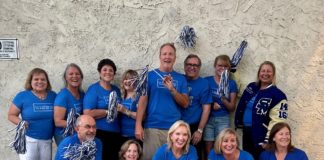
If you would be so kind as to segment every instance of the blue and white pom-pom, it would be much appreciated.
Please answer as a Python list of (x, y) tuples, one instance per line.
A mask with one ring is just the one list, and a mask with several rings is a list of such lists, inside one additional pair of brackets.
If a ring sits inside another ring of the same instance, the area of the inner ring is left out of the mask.
[(229, 74), (227, 70), (224, 70), (221, 75), (219, 87), (217, 91), (217, 93), (220, 97), (224, 97), (229, 98), (229, 87), (228, 89), (229, 83)]
[(81, 144), (76, 144), (71, 146), (65, 147), (67, 148), (65, 152), (64, 153), (63, 158), (70, 160), (95, 160), (96, 150), (97, 152), (96, 145), (96, 144), (94, 140), (89, 140), (91, 141), (86, 141)]
[(77, 114), (75, 110), (75, 108), (72, 108), (69, 113), (67, 119), (67, 125), (64, 131), (63, 136), (66, 137), (74, 134), (75, 130), (74, 131), (75, 125), (75, 123), (77, 118)]
[(15, 135), (14, 141), (9, 144), (10, 148), (14, 148), (14, 149), (17, 153), (18, 154), (24, 154), (26, 151), (26, 121), (20, 121), (17, 126), (17, 127), (9, 131), (11, 131), (16, 130), (16, 134)]
[(115, 118), (116, 118), (118, 113), (117, 109), (118, 103), (118, 99), (116, 91), (112, 91), (109, 96), (109, 99), (108, 110), (106, 119), (109, 123), (113, 122)]
[(246, 48), (248, 43), (246, 42), (248, 41), (243, 40), (240, 45), (240, 46), (234, 54), (231, 60), (231, 72), (233, 72), (233, 74), (236, 70), (236, 68), (242, 57), (244, 53), (245, 48)]
[(194, 30), (194, 28), (190, 27), (186, 25), (186, 27), (185, 25), (181, 31), (179, 38), (181, 42), (181, 45), (185, 47), (186, 48), (194, 48), (196, 44), (196, 40), (197, 38), (196, 34)]
[(147, 95), (147, 91), (148, 85), (147, 86), (148, 77), (147, 79), (148, 75), (149, 65), (147, 65), (138, 76), (138, 78), (137, 76), (132, 84), (135, 84), (136, 88), (135, 89), (135, 99), (137, 99), (141, 96)]

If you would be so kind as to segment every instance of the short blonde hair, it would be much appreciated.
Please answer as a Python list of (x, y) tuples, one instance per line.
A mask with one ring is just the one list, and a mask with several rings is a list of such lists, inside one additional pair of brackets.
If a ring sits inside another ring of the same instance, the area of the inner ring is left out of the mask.
[(185, 146), (182, 151), (184, 153), (188, 153), (190, 144), (191, 134), (189, 125), (185, 122), (181, 120), (179, 120), (175, 122), (170, 128), (168, 132), (167, 140), (168, 148), (169, 149), (173, 148), (172, 147), (172, 143), (171, 136), (175, 131), (177, 129), (181, 126), (187, 127), (186, 128), (188, 135), (188, 139)]
[(230, 134), (234, 135), (236, 138), (237, 145), (237, 149), (239, 149), (239, 142), (238, 137), (235, 131), (236, 130), (234, 130), (230, 128), (226, 128), (222, 130), (218, 135), (215, 142), (214, 147), (216, 153), (218, 154), (222, 154), (221, 147), (221, 145), (225, 137)]
[(138, 156), (137, 160), (140, 160), (142, 156), (142, 148), (139, 143), (135, 140), (129, 140), (127, 141), (122, 145), (120, 150), (119, 153), (119, 160), (125, 160), (124, 156), (123, 158), (124, 155), (127, 151), (131, 144), (135, 144), (137, 146)]

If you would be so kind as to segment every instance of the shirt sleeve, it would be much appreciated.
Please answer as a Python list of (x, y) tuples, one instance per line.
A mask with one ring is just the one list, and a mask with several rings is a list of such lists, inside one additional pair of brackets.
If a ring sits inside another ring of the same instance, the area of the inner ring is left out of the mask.
[(100, 140), (98, 139), (96, 142), (96, 149), (97, 147), (96, 155), (95, 159), (98, 160), (102, 160), (102, 144)]
[(83, 104), (84, 110), (91, 109), (96, 109), (97, 103), (97, 98), (96, 89), (92, 87), (91, 88), (90, 87), (85, 95)]
[(205, 83), (204, 87), (202, 91), (202, 94), (200, 100), (200, 102), (202, 105), (207, 104), (211, 104), (212, 102), (212, 98), (211, 91), (209, 86), (208, 81), (205, 81), (206, 85)]
[(62, 146), (64, 146), (63, 141), (62, 141), (57, 149), (57, 150), (54, 160), (66, 160), (68, 159), (64, 158), (64, 153), (66, 149)]
[(264, 151), (260, 154), (259, 159), (260, 160), (268, 160), (270, 158), (267, 158), (267, 154), (266, 153), (268, 152)]
[(213, 150), (211, 150), (208, 156), (208, 160), (215, 160), (216, 158), (215, 151)]
[(60, 92), (56, 97), (55, 99), (54, 106), (57, 106), (67, 108), (68, 104), (66, 103), (68, 102), (67, 97), (64, 93)]
[(197, 152), (195, 147), (191, 146), (190, 145), (190, 149), (188, 154), (189, 158), (189, 160), (198, 160), (198, 157)]
[(24, 97), (22, 92), (21, 92), (17, 94), (14, 98), (12, 102), (19, 110), (22, 110), (23, 104), (23, 97)]
[(230, 93), (238, 93), (238, 88), (236, 82), (233, 80), (231, 80), (230, 83)]
[(163, 146), (159, 148), (158, 149), (154, 155), (152, 159), (153, 160), (159, 160), (164, 159), (163, 154), (164, 150), (163, 152), (164, 149), (163, 148)]
[(283, 122), (287, 119), (288, 115), (288, 107), (287, 100), (285, 99), (283, 99), (278, 103), (271, 109), (269, 114), (270, 120), (270, 121), (267, 127), (267, 133), (265, 138), (265, 142), (268, 142), (268, 140), (270, 133), (271, 130), (274, 125), (279, 122)]
[(187, 81), (183, 75), (181, 80), (180, 84), (181, 82), (181, 87), (179, 92), (182, 94), (188, 94), (188, 86)]

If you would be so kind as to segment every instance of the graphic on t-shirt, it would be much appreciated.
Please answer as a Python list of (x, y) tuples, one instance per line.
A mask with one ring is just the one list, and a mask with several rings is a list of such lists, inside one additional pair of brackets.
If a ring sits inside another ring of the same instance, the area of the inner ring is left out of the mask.
[[(166, 88), (163, 83), (163, 80), (161, 79), (157, 79), (157, 88)], [(173, 85), (175, 89), (178, 89), (178, 81), (177, 80), (173, 80)]]
[(217, 98), (221, 98), (222, 97), (218, 94), (217, 89), (213, 88), (211, 89), (212, 95), (212, 97), (215, 102)]
[(77, 113), (81, 113), (82, 111), (82, 106), (81, 108), (82, 104), (81, 103), (78, 103), (74, 104), (74, 107)]
[(109, 102), (109, 94), (108, 96), (104, 96), (102, 97), (107, 105)]
[(53, 110), (53, 103), (33, 103), (33, 111), (36, 112), (52, 112)]

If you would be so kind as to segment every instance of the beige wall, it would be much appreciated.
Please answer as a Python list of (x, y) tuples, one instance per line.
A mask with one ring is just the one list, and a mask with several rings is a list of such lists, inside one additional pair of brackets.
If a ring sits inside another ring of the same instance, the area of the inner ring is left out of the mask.
[(278, 75), (278, 86), (287, 94), (289, 101), (289, 121), (293, 129), (293, 140), (295, 145), (305, 150), (312, 160), (320, 160), (324, 155), (324, 99), (324, 0), (203, 0), (199, 1), (189, 0), (176, 1), (166, 0), (41, 0), (0, 0), (0, 38), (18, 38), (20, 46), (20, 60), (0, 61), (0, 143), (0, 159), (13, 159), (17, 158), (14, 152), (9, 149), (7, 145), (12, 136), (6, 131), (14, 127), (7, 119), (7, 113), (10, 102), (17, 92), (23, 89), (23, 85), (28, 72), (35, 67), (41, 67), (48, 71), (54, 90), (58, 91), (64, 85), (61, 76), (66, 64), (73, 62), (79, 64), (85, 73), (84, 89), (99, 78), (95, 67), (101, 58), (112, 58), (116, 63), (118, 68), (116, 81), (117, 83), (123, 71), (129, 68), (139, 69), (149, 63), (153, 67), (158, 66), (158, 47), (165, 42), (174, 42), (183, 26), (189, 25), (194, 27), (199, 38), (195, 49), (186, 50), (178, 45), (176, 70), (181, 71), (183, 59), (190, 53), (196, 53), (203, 59), (202, 76), (213, 74), (212, 62), (215, 57), (220, 54), (232, 55), (243, 39), (247, 40), (249, 44), (238, 71), (237, 75), (242, 89), (251, 81), (255, 80), (258, 65), (265, 60), (273, 61), (277, 65)]

